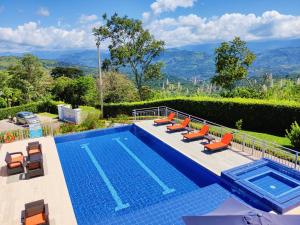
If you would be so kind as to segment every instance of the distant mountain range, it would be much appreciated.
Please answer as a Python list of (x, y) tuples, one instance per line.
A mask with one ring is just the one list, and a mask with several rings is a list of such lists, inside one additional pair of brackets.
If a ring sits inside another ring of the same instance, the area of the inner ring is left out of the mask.
[[(248, 46), (257, 56), (256, 60), (250, 71), (250, 76), (260, 76), (266, 73), (271, 73), (275, 76), (283, 76), (300, 74), (300, 39), (293, 40), (277, 40), (271, 41), (249, 42)], [(214, 73), (214, 50), (220, 43), (213, 43), (211, 44), (207, 44), (188, 46), (177, 48), (166, 49), (164, 53), (155, 60), (165, 62), (164, 72), (166, 75), (178, 77), (191, 80), (194, 76), (204, 80), (209, 79)], [(97, 54), (96, 50), (73, 50), (71, 51), (37, 51), (32, 53), (40, 58), (55, 61), (62, 65), (75, 65), (83, 67), (88, 67), (92, 68), (97, 66)], [(20, 56), (23, 54), (0, 53), (0, 55), (11, 55)], [(102, 55), (102, 59), (110, 57), (108, 53), (104, 52)]]

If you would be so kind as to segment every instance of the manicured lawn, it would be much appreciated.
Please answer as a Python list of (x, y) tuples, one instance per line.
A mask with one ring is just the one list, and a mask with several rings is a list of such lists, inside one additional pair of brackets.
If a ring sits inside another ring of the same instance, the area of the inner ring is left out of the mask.
[(40, 113), (36, 114), (38, 115), (51, 118), (54, 119), (58, 118), (58, 115), (57, 114), (53, 114), (46, 112), (42, 112), (44, 113)]
[(292, 148), (290, 141), (288, 138), (279, 136), (271, 135), (272, 134), (261, 133), (249, 131), (242, 131), (244, 132), (255, 137), (271, 142), (278, 143), (276, 144), (282, 145), (286, 147)]

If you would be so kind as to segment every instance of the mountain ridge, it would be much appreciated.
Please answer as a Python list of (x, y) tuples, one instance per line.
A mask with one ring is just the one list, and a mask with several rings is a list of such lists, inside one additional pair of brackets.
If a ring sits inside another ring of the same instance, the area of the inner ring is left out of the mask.
[[(250, 42), (247, 44), (250, 50), (254, 51), (257, 57), (254, 63), (249, 70), (250, 76), (261, 76), (266, 73), (271, 73), (275, 76), (285, 76), (299, 74), (300, 72), (300, 39), (295, 39), (293, 40), (287, 40), (283, 41), (277, 40), (270, 41)], [(214, 74), (214, 48), (218, 46), (220, 43), (212, 43), (200, 45), (186, 46), (178, 48), (168, 48), (154, 61), (163, 61), (165, 65), (162, 72), (169, 76), (173, 76), (190, 80), (196, 77), (203, 80), (210, 79)], [(97, 51), (95, 50), (41, 51), (36, 51), (31, 53), (43, 59), (53, 60), (62, 65), (71, 65), (90, 68), (97, 68)], [(109, 52), (102, 52), (101, 54), (102, 60), (109, 57)], [(11, 55), (8, 53), (0, 53), (0, 55)], [(22, 52), (18, 54), (10, 54), (13, 55), (21, 56)]]

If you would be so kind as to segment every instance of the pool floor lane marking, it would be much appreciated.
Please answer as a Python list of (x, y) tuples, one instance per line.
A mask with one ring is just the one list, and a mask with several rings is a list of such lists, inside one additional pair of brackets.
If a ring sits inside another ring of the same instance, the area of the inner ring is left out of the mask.
[(117, 142), (134, 160), (152, 177), (162, 188), (163, 190), (163, 194), (165, 195), (171, 193), (175, 191), (175, 189), (171, 188), (170, 188), (162, 181), (160, 179), (153, 171), (149, 168), (128, 148), (120, 139), (121, 138), (113, 138), (113, 140)]
[(105, 183), (113, 198), (117, 205), (115, 208), (115, 211), (119, 211), (119, 210), (127, 208), (130, 206), (129, 203), (123, 203), (117, 192), (113, 186), (109, 179), (100, 165), (94, 156), (89, 147), (88, 144), (81, 144), (81, 148), (85, 149), (92, 162), (96, 168), (99, 174)]

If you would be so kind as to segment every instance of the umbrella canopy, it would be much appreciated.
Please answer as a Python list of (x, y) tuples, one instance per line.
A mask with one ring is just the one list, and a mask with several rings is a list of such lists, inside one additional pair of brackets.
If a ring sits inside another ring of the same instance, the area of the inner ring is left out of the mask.
[(211, 213), (203, 216), (184, 216), (183, 219), (186, 225), (248, 225), (299, 225), (300, 215), (280, 215), (269, 213), (252, 208), (233, 198), (230, 198), (224, 202), (220, 207)]

